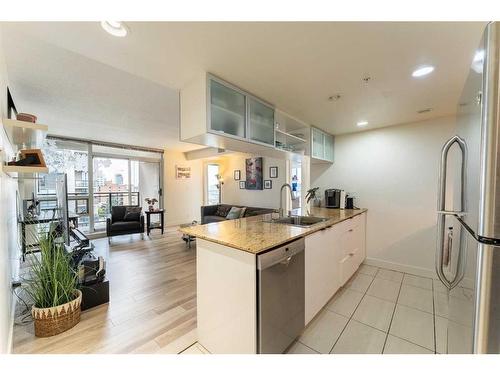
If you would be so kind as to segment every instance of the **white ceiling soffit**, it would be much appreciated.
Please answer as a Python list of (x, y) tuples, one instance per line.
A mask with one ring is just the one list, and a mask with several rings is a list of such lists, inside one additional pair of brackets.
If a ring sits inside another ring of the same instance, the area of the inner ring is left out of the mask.
[[(27, 33), (33, 37), (126, 72), (174, 89), (180, 89), (200, 71), (209, 71), (259, 96), (296, 117), (336, 134), (357, 131), (356, 122), (366, 120), (370, 123), (365, 129), (427, 119), (454, 113), (456, 104), (485, 24), (470, 22), (332, 22), (304, 23), (278, 22), (243, 23), (129, 22), (130, 34), (124, 38), (115, 38), (104, 32), (98, 22), (44, 23), (4, 23), (5, 30), (14, 33)], [(413, 79), (410, 73), (421, 64), (430, 64), (437, 67), (432, 74), (422, 79)], [(51, 58), (51, 52), (38, 49), (37, 61), (47, 60), (59, 64), (58, 60)], [(73, 54), (77, 66), (85, 71), (92, 61)], [(51, 77), (64, 76), (67, 66), (60, 66)], [(76, 86), (86, 84), (75, 82), (93, 77), (81, 75), (72, 78)], [(335, 102), (327, 99), (334, 94), (341, 94), (341, 99)], [(38, 72), (33, 71), (25, 82), (29, 84)], [(432, 112), (421, 114), (416, 112), (426, 108), (433, 108)], [(18, 61), (22, 64), (33, 66), (33, 61)], [(367, 84), (361, 79), (367, 76), (372, 78)], [(110, 81), (101, 88), (109, 90)], [(46, 79), (42, 75), (35, 82)], [(150, 106), (156, 108), (158, 101)]]
[(158, 148), (171, 148), (184, 151), (199, 147), (178, 141), (179, 127), (179, 95), (178, 91), (78, 54), (20, 33), (8, 31), (2, 34), (10, 86), (18, 111), (36, 114), (39, 122), (49, 125), (49, 134)]

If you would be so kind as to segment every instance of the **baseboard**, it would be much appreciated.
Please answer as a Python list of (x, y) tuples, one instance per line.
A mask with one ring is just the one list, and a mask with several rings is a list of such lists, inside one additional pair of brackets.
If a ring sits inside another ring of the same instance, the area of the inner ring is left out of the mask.
[(392, 262), (387, 261), (374, 258), (366, 258), (364, 263), (368, 265), (390, 269), (396, 271), (402, 272), (419, 276), (436, 279), (437, 278), (436, 274), (434, 270), (418, 267)]

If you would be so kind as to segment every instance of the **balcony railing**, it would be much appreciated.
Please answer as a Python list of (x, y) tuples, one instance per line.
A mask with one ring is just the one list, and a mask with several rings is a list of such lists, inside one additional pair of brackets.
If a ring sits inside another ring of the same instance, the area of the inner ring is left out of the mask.
[[(111, 209), (113, 206), (128, 205), (139, 205), (140, 192), (97, 192), (93, 194), (94, 216), (94, 230), (101, 230), (105, 226), (101, 225), (106, 222), (106, 218), (111, 214)], [(71, 213), (76, 213), (79, 217), (79, 225), (83, 227), (84, 231), (90, 230), (89, 225), (89, 195), (85, 193), (68, 193), (68, 208)], [(40, 199), (40, 211), (49, 211), (56, 207), (57, 201), (54, 195), (50, 194), (38, 194), (37, 199)]]
[(111, 214), (111, 209), (113, 206), (132, 205), (139, 205), (139, 192), (97, 192), (93, 194), (94, 200), (94, 222), (97, 223), (101, 222), (105, 222), (107, 217)]

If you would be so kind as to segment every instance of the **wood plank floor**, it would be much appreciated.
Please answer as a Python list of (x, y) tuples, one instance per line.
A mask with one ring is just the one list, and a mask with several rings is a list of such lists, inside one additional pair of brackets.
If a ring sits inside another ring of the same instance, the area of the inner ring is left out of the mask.
[(196, 268), (195, 243), (190, 250), (181, 239), (181, 235), (174, 226), (166, 229), (165, 235), (155, 234), (142, 240), (139, 235), (114, 237), (110, 246), (106, 239), (95, 240), (96, 252), (105, 256), (107, 263), (107, 274), (110, 281), (110, 303), (82, 312), (80, 323), (68, 331), (51, 338), (36, 338), (33, 333), (33, 324), (14, 326), (14, 353), (179, 353), (196, 342)]

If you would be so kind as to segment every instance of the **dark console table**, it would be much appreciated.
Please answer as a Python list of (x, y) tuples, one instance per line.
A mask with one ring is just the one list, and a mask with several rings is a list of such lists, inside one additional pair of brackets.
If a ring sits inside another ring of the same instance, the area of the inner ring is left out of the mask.
[[(146, 228), (147, 234), (149, 237), (151, 229), (161, 229), (161, 232), (163, 235), (164, 231), (164, 209), (158, 209), (160, 210), (149, 211), (145, 211), (146, 217)], [(158, 223), (152, 224), (151, 221), (151, 215), (155, 215), (156, 214), (160, 216), (160, 222)]]

